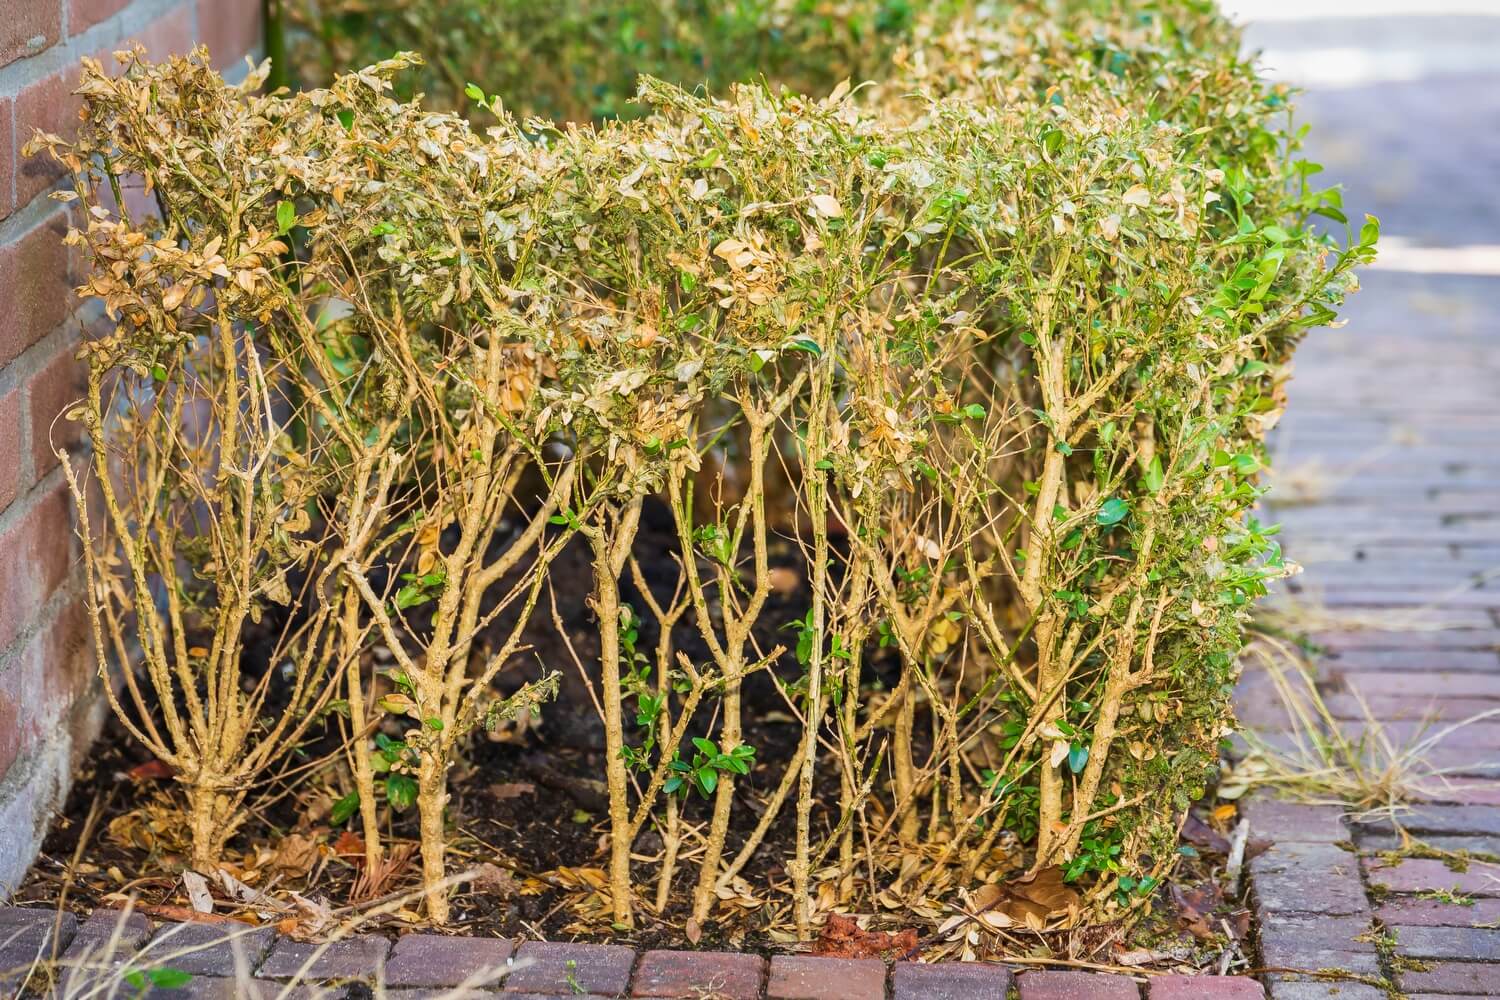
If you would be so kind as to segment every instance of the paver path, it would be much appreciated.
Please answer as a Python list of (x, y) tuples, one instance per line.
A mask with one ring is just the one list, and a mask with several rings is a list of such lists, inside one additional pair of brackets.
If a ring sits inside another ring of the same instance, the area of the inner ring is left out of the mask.
[[(1376, 72), (1417, 78), (1314, 91), (1298, 102), (1314, 128), (1312, 152), (1345, 187), (1351, 217), (1367, 210), (1381, 217), (1391, 250), (1349, 303), (1347, 327), (1314, 333), (1298, 356), (1287, 415), (1275, 434), (1282, 479), (1268, 517), (1284, 525), (1284, 549), (1307, 569), (1287, 590), (1329, 624), (1312, 635), (1325, 649), (1318, 674), (1329, 705), (1349, 732), (1368, 730), (1361, 699), (1397, 748), (1450, 722), (1495, 709), (1495, 717), (1463, 727), (1432, 747), (1427, 762), (1453, 771), (1452, 782), (1400, 820), (1412, 835), (1439, 849), (1500, 856), (1500, 247), (1454, 253), (1452, 249), (1500, 241), (1500, 47), (1485, 65), (1446, 76), (1443, 52), (1471, 52), (1470, 39), (1500, 32), (1500, 17), (1383, 19), (1266, 26), (1259, 39), (1269, 47), (1287, 46), (1286, 65), (1318, 65), (1307, 49), (1356, 38), (1362, 50), (1337, 56)], [(1397, 846), (1394, 831), (1380, 822), (1347, 827), (1335, 810), (1256, 802), (1247, 808), (1255, 831), (1279, 842), (1251, 865), (1265, 967), (1340, 970), (1390, 982), (1410, 997), (1500, 995), (1500, 866), (1474, 862), (1461, 872), (1440, 858), (1381, 859), (1377, 853)], [(1286, 973), (1267, 975), (1273, 1000), (1372, 1000), (1385, 992), (1352, 982), (1322, 983)], [(1275, 725), (1264, 688), (1241, 690), (1242, 714)]]

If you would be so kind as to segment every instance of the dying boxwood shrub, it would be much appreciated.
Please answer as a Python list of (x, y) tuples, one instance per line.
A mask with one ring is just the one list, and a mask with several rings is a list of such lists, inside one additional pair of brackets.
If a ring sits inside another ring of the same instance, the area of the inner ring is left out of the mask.
[(393, 81), (399, 96), (424, 95), (432, 108), (458, 109), (472, 83), (502, 97), (506, 108), (521, 120), (534, 116), (573, 121), (636, 117), (646, 110), (633, 101), (639, 75), (651, 75), (691, 90), (702, 85), (717, 93), (733, 83), (765, 79), (800, 93), (825, 93), (844, 78), (883, 77), (891, 54), (931, 27), (936, 15), (970, 6), (949, 0), (742, 0), (730, 4), (705, 0), (465, 0), (429, 4), (372, 3), (367, 0), (282, 0), (268, 27), (272, 48), (285, 47), (291, 82), (305, 87), (325, 84), (338, 73), (375, 62), (397, 51), (420, 51), (426, 65)]
[[(100, 268), (143, 240), (174, 254), (222, 254), (232, 278), (209, 271), (219, 339), (231, 328), (276, 360), (303, 411), (304, 460), (335, 484), (323, 517), (346, 664), (375, 636), (393, 649), (395, 694), (352, 709), (359, 734), (389, 712), (402, 739), (382, 735), (383, 780), (364, 737), (350, 744), (368, 842), (378, 844), (377, 794), (418, 804), (430, 914), (443, 920), (446, 769), (472, 727), (513, 707), (490, 696), (489, 681), (514, 665), (524, 627), (580, 581), (556, 578), (555, 555), (573, 538), (591, 547), (609, 804), (608, 920), (630, 924), (643, 880), (655, 878), (658, 912), (689, 882), (695, 924), (747, 893), (783, 900), (804, 936), (835, 906), (930, 919), (964, 951), (1014, 923), (1048, 928), (1133, 911), (1172, 864), (1176, 823), (1213, 774), (1249, 605), (1282, 570), (1274, 540), (1250, 515), (1291, 352), (1305, 328), (1326, 322), (1374, 246), (1373, 221), (1343, 249), (1309, 225), (1315, 213), (1342, 221), (1337, 193), (1312, 191), (1281, 118), (1286, 95), (1256, 79), (1224, 24), (1185, 5), (1176, 15), (1051, 19), (1024, 7), (1002, 22), (958, 21), (899, 58), (885, 85), (803, 98), (747, 83), (714, 100), (645, 78), (638, 119), (595, 127), (517, 121), (482, 93), (488, 128), (388, 96), (409, 55), (336, 78), (329, 89), (269, 96), (222, 84), (201, 55), (152, 66), (135, 54), (116, 80), (89, 66), (78, 142), (45, 141), (76, 169), (90, 224), (79, 236)], [(743, 683), (769, 670), (800, 724), (795, 753), (773, 774), (743, 740)], [(794, 539), (807, 587), (784, 649), (763, 642), (775, 534)], [(668, 592), (643, 580), (639, 532), (645, 502), (664, 501), (679, 544), (679, 580)], [(747, 885), (746, 864), (785, 811), (796, 829), (783, 864), (792, 884)], [(165, 210), (152, 220), (118, 216), (98, 190), (144, 176)], [(628, 574), (661, 630), (657, 650), (636, 650), (638, 612), (620, 600)], [(244, 286), (234, 268), (270, 232), (290, 248)], [(751, 833), (730, 835), (745, 782), (765, 797)], [(658, 862), (631, 858), (647, 826), (663, 838)], [(144, 296), (165, 280), (147, 271), (118, 277)], [(690, 632), (710, 654), (696, 663), (672, 639)], [(376, 579), (368, 549), (405, 571)], [(481, 624), (499, 621), (501, 638), (479, 642)], [(351, 696), (374, 680), (351, 670)]]

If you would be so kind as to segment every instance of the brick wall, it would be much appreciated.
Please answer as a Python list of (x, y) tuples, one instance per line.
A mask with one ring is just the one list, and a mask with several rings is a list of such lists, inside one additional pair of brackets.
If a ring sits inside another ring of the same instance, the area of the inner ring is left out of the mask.
[(261, 0), (0, 0), (0, 898), (21, 879), (66, 791), (71, 773), (104, 718), (88, 638), (73, 513), (53, 447), (76, 446), (76, 434), (57, 416), (74, 397), (79, 377), (72, 357), (80, 332), (95, 314), (74, 300), (74, 262), (60, 240), (69, 222), (69, 208), (46, 197), (61, 179), (50, 164), (18, 155), (36, 128), (66, 136), (77, 125), (78, 101), (72, 95), (81, 57), (94, 56), (112, 67), (111, 52), (138, 41), (157, 59), (204, 42), (227, 77), (243, 76), (246, 54), (259, 55)]

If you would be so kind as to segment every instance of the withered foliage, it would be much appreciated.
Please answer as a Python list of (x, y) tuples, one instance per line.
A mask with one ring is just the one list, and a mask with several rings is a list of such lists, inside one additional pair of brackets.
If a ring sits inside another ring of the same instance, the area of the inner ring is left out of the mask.
[[(1101, 21), (1081, 11), (948, 21), (890, 59), (881, 83), (807, 98), (744, 83), (713, 100), (643, 77), (637, 118), (598, 126), (516, 120), (484, 96), (486, 128), (390, 94), (418, 60), (404, 54), (303, 93), (259, 94), (260, 74), (229, 87), (199, 54), (154, 65), (125, 53), (117, 75), (88, 63), (78, 140), (38, 139), (74, 170), (89, 284), (116, 324), (87, 344), (92, 476), (74, 475), (89, 534), (91, 591), (104, 661), (142, 646), (146, 668), (120, 709), (137, 731), (195, 796), (195, 856), (209, 864), (245, 794), (335, 697), (354, 734), (347, 748), (369, 871), (381, 870), (381, 803), (419, 808), (429, 915), (444, 920), (446, 770), (473, 729), (531, 709), (553, 692), (545, 680), (498, 700), (491, 682), (523, 657), (525, 626), (585, 586), (600, 629), (597, 699), (607, 738), (608, 866), (591, 890), (612, 924), (691, 892), (690, 932), (740, 900), (772, 904), (807, 939), (833, 910), (882, 911), (925, 921), (969, 950), (1010, 927), (1056, 927), (1131, 913), (1170, 868), (1177, 822), (1213, 773), (1249, 605), (1282, 570), (1274, 542), (1249, 515), (1293, 347), (1305, 328), (1327, 322), (1375, 242), (1372, 222), (1342, 247), (1310, 225), (1315, 213), (1342, 222), (1337, 193), (1312, 190), (1283, 119), (1287, 98), (1239, 59), (1235, 32), (1194, 4), (1140, 5)], [(772, 670), (799, 732), (784, 770), (771, 774), (744, 740), (744, 683)], [(291, 692), (267, 705), (268, 679), (241, 676), (243, 626), (269, 604), (294, 606), (272, 665)], [(647, 500), (668, 509), (680, 552), (676, 587), (653, 590), (642, 577), (640, 525)], [(800, 549), (802, 606), (779, 648), (766, 641), (777, 537)], [(782, 881), (751, 885), (747, 863), (783, 814), (796, 826)], [(569, 542), (590, 547), (592, 580), (558, 579), (556, 557)], [(638, 615), (660, 625), (656, 649), (636, 649)], [(760, 800), (757, 821), (736, 826), (748, 782)], [(130, 211), (132, 185), (155, 198), (159, 212)], [(709, 655), (694, 660), (672, 641), (685, 629)], [(368, 739), (392, 715), (405, 735)], [(394, 658), (374, 676), (373, 644)], [(630, 580), (648, 607), (621, 599)]]

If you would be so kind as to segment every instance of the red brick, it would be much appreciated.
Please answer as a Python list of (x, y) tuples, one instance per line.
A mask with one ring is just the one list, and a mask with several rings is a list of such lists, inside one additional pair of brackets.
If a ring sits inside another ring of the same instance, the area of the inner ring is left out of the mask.
[[(75, 93), (79, 76), (79, 65), (70, 63), (23, 88), (15, 99), (15, 134), (19, 147), (24, 147), (38, 130), (70, 139), (76, 135), (82, 101)], [(52, 187), (64, 173), (63, 167), (43, 152), (28, 158), (18, 156), (15, 174), (15, 201), (18, 208), (27, 205), (33, 198)]]
[(1011, 980), (1010, 970), (999, 964), (973, 962), (945, 962), (929, 964), (902, 961), (894, 966), (891, 977), (893, 1000), (1003, 1000), (1008, 996)]
[(124, 49), (137, 42), (145, 48), (148, 56), (153, 61), (161, 61), (172, 55), (183, 55), (192, 50), (194, 43), (192, 12), (190, 6), (181, 6), (158, 18), (139, 32), (128, 36), (110, 46), (108, 50), (97, 57), (107, 68), (118, 66), (112, 58), (113, 51)]
[(26, 484), (23, 482), (25, 471), (22, 466), (21, 406), (22, 392), (17, 387), (0, 397), (0, 511), (7, 509)]
[(162, 927), (152, 938), (150, 948), (155, 955), (170, 955), (170, 966), (195, 976), (235, 976), (239, 968), (255, 969), (274, 941), (274, 931), (268, 927), (254, 927), (238, 924), (182, 923)]
[(1265, 795), (1256, 795), (1241, 804), (1241, 816), (1249, 821), (1251, 835), (1265, 837), (1278, 842), (1300, 842), (1335, 843), (1349, 839), (1349, 832), (1343, 821), (1343, 809), (1336, 806), (1311, 805), (1284, 801)]
[(1500, 865), (1472, 862), (1461, 872), (1451, 869), (1442, 860), (1413, 858), (1402, 860), (1392, 866), (1366, 860), (1365, 864), (1368, 883), (1393, 893), (1411, 893), (1453, 891), (1466, 895), (1489, 896), (1500, 896)]
[(70, 949), (107, 943), (113, 939), (119, 947), (134, 949), (145, 943), (152, 931), (151, 923), (143, 914), (114, 909), (102, 908), (96, 910), (78, 927)]
[(40, 689), (44, 704), (61, 719), (96, 676), (92, 651), (92, 630), (83, 599), (79, 597), (66, 602), (38, 638), (44, 679)]
[[(1370, 985), (1342, 980), (1318, 981), (1290, 981), (1279, 978), (1270, 985), (1271, 1000), (1389, 1000), (1385, 990)], [(1414, 996), (1407, 1000), (1417, 1000)]]
[(615, 945), (538, 942), (526, 942), (518, 949), (514, 969), (503, 983), (507, 992), (534, 991), (544, 993), (595, 993), (614, 996), (622, 994), (628, 989), (634, 960), (632, 948)]
[[(1400, 826), (1410, 833), (1425, 834), (1500, 836), (1500, 811), (1489, 805), (1424, 805), (1416, 807), (1401, 815)], [(1358, 829), (1384, 832), (1392, 829), (1389, 819), (1373, 817), (1356, 825)], [(1467, 796), (1465, 801), (1475, 801)]]
[(0, 535), (0, 566), (5, 567), (5, 599), (0, 601), (0, 649), (6, 648), (33, 619), (42, 606), (69, 575), (73, 536), (70, 503), (64, 487), (60, 486), (39, 500), (25, 516)]
[(1446, 959), (1483, 962), (1500, 964), (1500, 930), (1489, 928), (1439, 926), (1407, 926), (1392, 928), (1395, 937), (1397, 953), (1404, 957), (1420, 959)]
[(60, 39), (62, 0), (0, 0), (0, 65), (5, 65), (18, 59), (35, 55), (56, 43)]
[(1246, 977), (1168, 975), (1149, 979), (1147, 993), (1148, 1000), (1264, 1000), (1265, 992), (1259, 981)]
[[(70, 342), (52, 362), (34, 375), (29, 384), (28, 397), (33, 476), (39, 480), (59, 464), (54, 449), (73, 450), (81, 440), (83, 429), (81, 424), (62, 417), (65, 410), (82, 397), (85, 390), (83, 366), (74, 358), (73, 346)], [(0, 420), (0, 429), (11, 426)]]
[(1486, 673), (1449, 673), (1427, 669), (1409, 672), (1341, 672), (1340, 676), (1349, 689), (1357, 691), (1366, 697), (1391, 695), (1407, 697), (1461, 697), (1500, 698), (1500, 674)]
[(7, 364), (63, 322), (69, 314), (74, 297), (69, 273), (70, 249), (61, 242), (67, 230), (67, 212), (61, 209), (10, 245), (0, 246), (0, 342), (0, 366)]
[(387, 964), (385, 983), (391, 987), (452, 987), (468, 981), (481, 985), (491, 985), (505, 973), (512, 950), (510, 943), (502, 939), (470, 939), (421, 934), (408, 934), (399, 939)]
[(198, 0), (198, 27), (200, 39), (209, 49), (215, 67), (221, 69), (242, 64), (245, 56), (260, 45), (262, 27), (261, 6), (258, 0)]
[(874, 959), (847, 959), (793, 955), (772, 956), (766, 1000), (882, 1000), (885, 996), (886, 967), (882, 961)]
[(14, 145), (13, 115), (14, 101), (10, 97), (0, 98), (0, 219), (8, 217), (15, 208), (13, 182), (15, 150)]
[(89, 27), (110, 17), (128, 5), (131, 0), (67, 0), (69, 13), (68, 20), (69, 30), (72, 35), (77, 35)]
[(1136, 982), (1128, 977), (1077, 971), (1046, 971), (1022, 972), (1017, 978), (1020, 1000), (1138, 1000), (1139, 991)]
[(631, 996), (639, 998), (693, 998), (711, 996), (725, 1000), (758, 1000), (765, 975), (765, 961), (760, 956), (717, 952), (666, 951), (659, 950), (643, 953), (634, 977)]
[(1424, 963), (1424, 968), (1397, 970), (1397, 984), (1404, 993), (1426, 992), (1443, 993), (1460, 993), (1491, 997), (1500, 996), (1500, 963), (1488, 964), (1453, 962)]
[(1376, 909), (1376, 917), (1386, 926), (1475, 926), (1500, 922), (1500, 898), (1472, 899), (1468, 905), (1457, 902), (1446, 902), (1436, 899), (1422, 899), (1410, 897), (1392, 897)]
[(391, 951), (391, 943), (378, 935), (357, 935), (326, 943), (308, 943), (279, 939), (256, 974), (260, 979), (297, 979), (300, 983), (333, 979), (373, 979)]
[(5, 735), (0, 741), (0, 778), (6, 774), (23, 748), (30, 746), (36, 730), (28, 716), (26, 687), (33, 683), (36, 670), (29, 651), (19, 656), (0, 673), (0, 732)]

